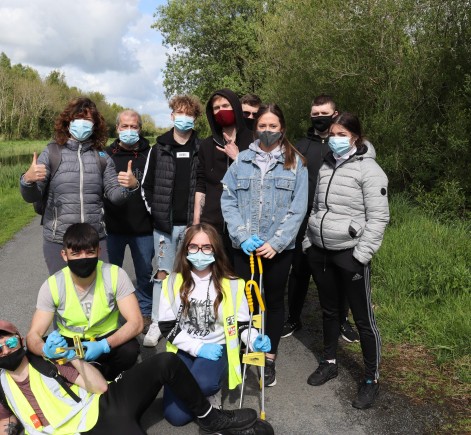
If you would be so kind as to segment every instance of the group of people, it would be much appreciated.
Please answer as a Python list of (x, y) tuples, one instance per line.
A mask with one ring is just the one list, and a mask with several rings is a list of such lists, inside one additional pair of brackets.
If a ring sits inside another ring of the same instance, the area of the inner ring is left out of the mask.
[[(117, 139), (106, 148), (106, 124), (91, 99), (75, 98), (56, 119), (54, 139), (20, 178), (20, 190), (26, 202), (42, 202), (43, 250), (50, 276), (39, 291), (36, 309), (26, 340), (27, 354), (18, 331), (9, 322), (0, 322), (0, 382), (8, 401), (0, 409), (0, 425), (14, 413), (30, 433), (73, 433), (77, 432), (104, 433), (106, 427), (122, 428), (112, 433), (138, 433), (139, 419), (164, 383), (164, 417), (174, 425), (182, 425), (196, 418), (203, 430), (239, 430), (251, 427), (254, 433), (269, 433), (270, 429), (249, 410), (222, 411), (220, 390), (226, 378), (231, 389), (241, 384), (240, 340), (251, 350), (265, 353), (264, 385), (277, 385), (275, 363), (280, 340), (301, 327), (300, 316), (311, 275), (316, 283), (323, 315), (324, 351), (317, 369), (308, 377), (308, 384), (318, 386), (337, 376), (336, 346), (340, 335), (353, 342), (356, 338), (347, 317), (350, 308), (357, 329), (365, 362), (365, 375), (352, 406), (363, 409), (372, 405), (378, 393), (380, 338), (371, 304), (370, 259), (379, 248), (389, 218), (386, 176), (375, 160), (375, 148), (363, 137), (359, 119), (349, 112), (338, 113), (333, 99), (325, 94), (315, 98), (311, 106), (312, 125), (307, 137), (293, 146), (287, 138), (287, 126), (281, 109), (275, 104), (264, 104), (252, 93), (239, 99), (230, 89), (220, 89), (210, 96), (205, 111), (212, 135), (200, 141), (194, 125), (204, 110), (198, 98), (188, 95), (175, 96), (169, 102), (174, 127), (162, 135), (153, 147), (141, 134), (142, 122), (139, 113), (127, 109), (116, 116)], [(35, 357), (44, 356), (53, 361), (70, 361), (58, 368), (66, 383), (78, 389), (82, 404), (61, 397), (57, 407), (66, 414), (60, 419), (44, 413), (40, 401), (57, 390), (57, 385), (31, 368)], [(266, 317), (264, 336), (249, 326), (249, 308), (244, 290), (246, 280), (259, 278), (256, 271), (253, 277), (249, 264), (252, 254), (262, 259)], [(144, 331), (143, 346), (155, 346), (162, 335), (167, 339), (167, 352), (136, 364), (139, 351), (138, 335)], [(126, 245), (130, 248), (136, 275), (136, 290), (122, 266)], [(73, 349), (75, 335), (80, 335), (85, 352), (84, 359), (77, 359)], [(284, 291), (288, 283), (289, 318), (284, 319)], [(87, 420), (77, 417), (85, 407), (90, 407)], [(109, 393), (124, 390), (126, 401)], [(127, 400), (134, 402), (130, 410), (121, 411)], [(30, 387), (22, 388), (29, 375)], [(45, 336), (52, 323), (55, 330)], [(129, 426), (135, 431), (121, 432)]]

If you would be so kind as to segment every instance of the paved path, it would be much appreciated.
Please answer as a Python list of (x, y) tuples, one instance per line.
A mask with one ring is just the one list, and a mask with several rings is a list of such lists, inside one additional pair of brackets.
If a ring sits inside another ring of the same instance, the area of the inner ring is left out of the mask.
[[(413, 406), (406, 400), (383, 387), (377, 405), (372, 410), (358, 411), (350, 406), (356, 390), (355, 381), (361, 374), (361, 367), (342, 352), (341, 356), (348, 364), (344, 366), (340, 360), (339, 377), (320, 387), (311, 387), (306, 382), (307, 377), (317, 366), (316, 356), (320, 349), (320, 328), (316, 302), (310, 294), (307, 306), (311, 307), (303, 320), (305, 327), (293, 336), (282, 340), (277, 361), (277, 385), (266, 390), (266, 419), (273, 425), (276, 434), (419, 434), (428, 431), (433, 425), (433, 417), (430, 413)], [(0, 249), (0, 318), (14, 322), (23, 334), (27, 332), (34, 309), (38, 288), (48, 276), (42, 254), (42, 230), (38, 218), (17, 234), (13, 240)], [(150, 434), (196, 434), (197, 426), (193, 423), (181, 428), (171, 427), (161, 416), (161, 392), (156, 401), (143, 417), (143, 424)], [(251, 371), (248, 378), (245, 405), (259, 409), (255, 371)], [(225, 409), (237, 408), (239, 391), (225, 392), (223, 397)], [(155, 349), (143, 349), (142, 358), (165, 349), (162, 340)], [(133, 270), (128, 252), (124, 267), (133, 277)]]

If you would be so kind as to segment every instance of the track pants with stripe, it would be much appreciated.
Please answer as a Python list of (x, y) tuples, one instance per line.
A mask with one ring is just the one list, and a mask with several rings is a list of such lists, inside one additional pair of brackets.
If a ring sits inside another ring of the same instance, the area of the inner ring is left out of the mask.
[(319, 300), (323, 313), (323, 336), (324, 346), (323, 359), (328, 360), (336, 358), (342, 313), (339, 310), (339, 302), (346, 295), (359, 335), (365, 367), (365, 379), (378, 379), (381, 347), (381, 338), (376, 323), (371, 301), (370, 270), (370, 264), (364, 265), (357, 261), (352, 255), (353, 249), (338, 251), (331, 251), (312, 246), (307, 251), (308, 258), (319, 295)]

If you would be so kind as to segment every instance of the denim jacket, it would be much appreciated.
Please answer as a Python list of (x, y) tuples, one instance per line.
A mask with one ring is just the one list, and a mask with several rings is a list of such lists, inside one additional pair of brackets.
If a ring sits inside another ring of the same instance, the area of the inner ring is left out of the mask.
[(233, 247), (240, 248), (240, 244), (254, 234), (270, 244), (273, 249), (279, 253), (286, 249), (294, 249), (296, 235), (307, 210), (308, 180), (308, 173), (300, 158), (296, 156), (296, 169), (287, 170), (283, 168), (284, 160), (283, 152), (265, 174), (262, 186), (261, 177), (261, 171), (255, 160), (256, 154), (252, 149), (241, 152), (229, 168), (222, 181), (223, 185), (223, 191), (221, 199), (221, 206), (224, 219), (227, 224)]

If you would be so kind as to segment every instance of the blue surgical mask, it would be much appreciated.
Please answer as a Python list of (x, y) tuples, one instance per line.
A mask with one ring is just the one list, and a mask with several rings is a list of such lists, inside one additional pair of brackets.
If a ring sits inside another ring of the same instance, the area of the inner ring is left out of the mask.
[(139, 138), (139, 132), (136, 130), (132, 129), (129, 129), (125, 130), (119, 131), (119, 138), (122, 143), (126, 145), (133, 145), (138, 142)]
[(194, 118), (189, 116), (183, 115), (176, 115), (175, 117), (174, 124), (175, 128), (181, 132), (185, 132), (190, 130), (194, 128)]
[(201, 271), (205, 269), (211, 264), (215, 261), (214, 255), (212, 254), (207, 255), (200, 251), (196, 252), (198, 253), (193, 254), (189, 253), (187, 256), (188, 261), (193, 265), (193, 267), (199, 271)]
[(81, 142), (87, 140), (91, 136), (93, 132), (93, 128), (94, 124), (90, 121), (85, 119), (75, 119), (70, 122), (69, 127), (69, 132), (77, 141)]
[(328, 144), (330, 148), (333, 152), (339, 156), (341, 156), (347, 153), (352, 147), (350, 143), (350, 138), (346, 137), (329, 137), (329, 141)]

